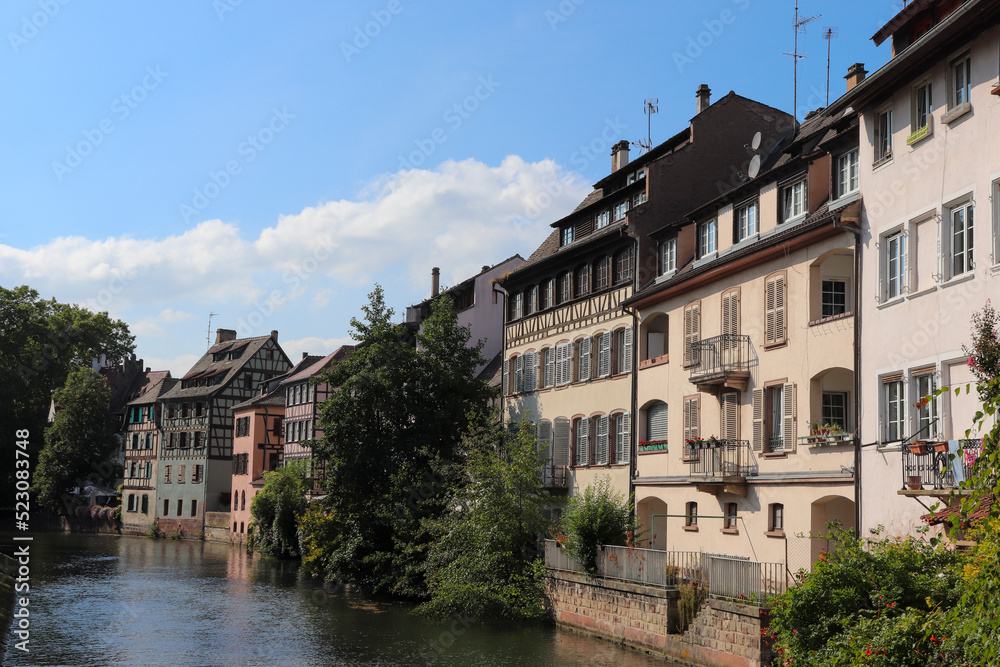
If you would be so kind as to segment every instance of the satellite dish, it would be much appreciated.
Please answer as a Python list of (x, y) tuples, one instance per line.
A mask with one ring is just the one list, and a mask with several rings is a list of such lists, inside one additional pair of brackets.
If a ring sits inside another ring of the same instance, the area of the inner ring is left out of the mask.
[(762, 137), (761, 132), (756, 132), (752, 140), (751, 146), (753, 150), (759, 149), (761, 143)]
[(754, 155), (750, 162), (748, 170), (748, 177), (751, 179), (756, 178), (760, 171), (761, 164), (761, 160), (759, 155)]

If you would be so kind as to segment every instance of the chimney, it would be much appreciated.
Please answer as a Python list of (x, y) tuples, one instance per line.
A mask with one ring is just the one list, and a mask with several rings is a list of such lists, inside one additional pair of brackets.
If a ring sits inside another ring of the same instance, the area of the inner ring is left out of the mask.
[(217, 344), (230, 341), (236, 340), (237, 336), (237, 332), (235, 330), (225, 329), (217, 329), (217, 335), (215, 343)]
[(309, 353), (307, 352), (303, 352), (302, 354), (302, 358), (303, 360), (307, 358), (309, 355)]
[(432, 297), (436, 297), (439, 296), (440, 290), (440, 271), (439, 267), (432, 267)]
[(697, 102), (697, 114), (699, 114), (706, 110), (711, 105), (711, 91), (707, 84), (701, 84), (696, 92)]
[(629, 143), (625, 139), (615, 144), (612, 148), (612, 173), (617, 171), (629, 163)]
[(146, 367), (145, 369), (145, 373), (150, 373), (151, 371), (151, 367)]
[(272, 330), (270, 334), (270, 336), (276, 344), (278, 341), (278, 330)]
[(847, 81), (846, 90), (850, 91), (865, 79), (868, 73), (865, 69), (863, 63), (855, 63), (849, 67), (848, 74), (844, 77)]

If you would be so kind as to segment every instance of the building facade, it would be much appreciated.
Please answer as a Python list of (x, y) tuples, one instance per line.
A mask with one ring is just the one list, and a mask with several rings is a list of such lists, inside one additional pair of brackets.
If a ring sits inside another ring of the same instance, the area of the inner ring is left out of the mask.
[(160, 429), (162, 414), (159, 408), (158, 401), (161, 395), (173, 388), (175, 382), (168, 371), (155, 373), (144, 372), (145, 379), (138, 394), (127, 403), (124, 415), (124, 439), (122, 509), (121, 519), (123, 530), (128, 533), (145, 533), (154, 521), (156, 498), (157, 464), (160, 441)]
[(285, 390), (280, 385), (276, 390), (236, 405), (232, 410), (234, 425), (233, 439), (231, 524), (230, 539), (237, 544), (246, 541), (251, 520), (251, 505), (253, 498), (264, 486), (264, 473), (277, 469), (280, 464), (284, 440)]

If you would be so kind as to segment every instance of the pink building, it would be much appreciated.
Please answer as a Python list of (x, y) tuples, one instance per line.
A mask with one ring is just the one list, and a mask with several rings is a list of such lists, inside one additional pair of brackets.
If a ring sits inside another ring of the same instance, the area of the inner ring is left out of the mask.
[(233, 542), (244, 543), (251, 519), (250, 507), (253, 497), (264, 487), (264, 472), (275, 470), (280, 464), (283, 442), (284, 388), (280, 387), (274, 391), (243, 402), (233, 407), (234, 422), (231, 518), (231, 537)]

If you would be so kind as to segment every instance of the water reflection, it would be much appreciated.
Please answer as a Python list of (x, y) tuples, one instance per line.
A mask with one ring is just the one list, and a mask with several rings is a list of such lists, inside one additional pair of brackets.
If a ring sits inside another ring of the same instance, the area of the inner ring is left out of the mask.
[(433, 623), (413, 616), (406, 605), (371, 601), (362, 596), (320, 585), (300, 572), (297, 564), (249, 556), (238, 548), (209, 543), (75, 535), (38, 536), (32, 546), (31, 653), (26, 655), (9, 646), (4, 665), (101, 665), (172, 666), (205, 665), (380, 666), (443, 665), (482, 666), (509, 665), (664, 665), (664, 660), (621, 649), (606, 642), (548, 627), (487, 628), (458, 619), (447, 623)]

